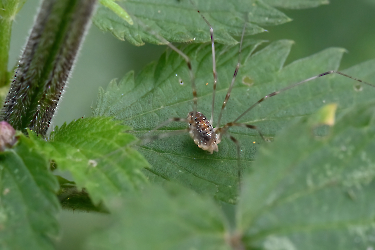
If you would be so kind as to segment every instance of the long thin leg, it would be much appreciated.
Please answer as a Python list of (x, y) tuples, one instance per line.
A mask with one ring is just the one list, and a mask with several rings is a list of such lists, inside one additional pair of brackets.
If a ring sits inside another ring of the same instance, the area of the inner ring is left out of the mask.
[(244, 112), (232, 122), (235, 123), (246, 114), (255, 107), (262, 102), (269, 98), (277, 95), (290, 89), (300, 85), (318, 78), (324, 76), (331, 74), (338, 74), (346, 77), (356, 81), (370, 86), (375, 87), (375, 84), (368, 83), (361, 80), (357, 78), (352, 77), (344, 73), (338, 71), (332, 70), (331, 70), (309, 78), (305, 80), (296, 83), (288, 86), (277, 91), (271, 93), (265, 96), (252, 105)]
[(236, 138), (230, 135), (229, 138), (236, 144), (237, 156), (237, 167), (238, 167), (237, 171), (238, 183), (238, 190), (240, 194), (242, 183), (242, 173), (240, 161), (240, 144)]
[(214, 38), (214, 34), (213, 29), (211, 25), (205, 17), (201, 14), (199, 10), (197, 10), (197, 11), (210, 28), (211, 41), (212, 47), (212, 57), (213, 71), (213, 75), (214, 79), (213, 86), (212, 103), (211, 116), (210, 123), (213, 124), (214, 118), (214, 112), (215, 98), (217, 83), (217, 79), (216, 60), (215, 51)]
[(223, 127), (218, 129), (218, 133), (223, 134), (224, 134), (228, 131), (229, 127), (235, 126), (248, 128), (251, 129), (256, 130), (259, 134), (261, 138), (265, 141), (266, 141), (263, 135), (259, 129), (259, 128), (253, 125), (241, 123), (230, 122), (226, 124)]
[(246, 26), (246, 21), (245, 23), (242, 32), (238, 57), (238, 61), (235, 69), (231, 83), (229, 88), (228, 89), (226, 96), (222, 105), (221, 111), (220, 111), (218, 119), (217, 127), (220, 127), (220, 123), (222, 116), (223, 112), (230, 97), (231, 92), (235, 82), (236, 76), (237, 76), (240, 65), (240, 63), (242, 47), (243, 40)]
[[(132, 145), (144, 145), (153, 141), (156, 140), (160, 139), (165, 138), (179, 134), (185, 133), (189, 131), (188, 127), (187, 129), (179, 130), (175, 130), (168, 132), (162, 133), (158, 135), (150, 135), (149, 136), (150, 132), (157, 130), (155, 129), (154, 129), (149, 132), (145, 135), (141, 137), (139, 141), (132, 142), (131, 144), (126, 145), (126, 147), (128, 147)], [(107, 157), (116, 153), (123, 149), (123, 147), (120, 148), (105, 155), (105, 157)], [(179, 119), (184, 120), (181, 118), (172, 118), (168, 120), (169, 122), (176, 121), (171, 119)], [(100, 160), (99, 158), (94, 160), (95, 162), (99, 162)], [(165, 122), (160, 125), (162, 125), (164, 126), (168, 124)], [(159, 125), (159, 129), (161, 127), (163, 127)], [(127, 132), (129, 131), (124, 131)]]
[(140, 138), (141, 139), (138, 144), (140, 145), (144, 145), (156, 140), (160, 139), (165, 138), (176, 135), (188, 132), (189, 131), (188, 127), (187, 129), (179, 130), (175, 130), (159, 134), (160, 135), (151, 135), (149, 136), (148, 134)]
[[(235, 123), (231, 122), (226, 124), (221, 128), (219, 128), (217, 132), (220, 133), (221, 137), (224, 134), (226, 134), (229, 128), (229, 127), (236, 126), (243, 127), (251, 129), (256, 130), (264, 141), (265, 141), (265, 139), (263, 135), (259, 129), (255, 126), (254, 125), (239, 123)], [(238, 188), (239, 192), (241, 191), (242, 181), (242, 174), (240, 160), (240, 145), (237, 139), (230, 135), (229, 134), (229, 138), (236, 144), (237, 152), (237, 159), (238, 171), (237, 175), (238, 175), (239, 184)]]
[[(173, 117), (175, 118), (170, 118), (164, 122), (158, 125), (158, 126), (151, 130), (140, 138), (140, 140), (132, 144), (133, 145), (143, 145), (151, 142), (157, 139), (159, 139), (163, 138), (182, 133), (188, 131), (188, 129), (171, 131), (166, 133), (164, 133), (157, 135), (151, 135), (152, 133), (153, 132), (160, 128), (165, 126), (172, 122), (183, 122), (187, 123), (187, 119), (183, 118)], [(111, 155), (121, 150), (121, 148), (111, 153), (106, 155), (107, 156)], [(130, 131), (124, 131), (127, 132), (132, 132)]]
[[(192, 91), (193, 95), (193, 113), (194, 117), (195, 117), (197, 110), (197, 93), (195, 81), (195, 77), (194, 73), (192, 69), (191, 62), (190, 58), (187, 55), (177, 48), (163, 37), (151, 29), (141, 21), (142, 20), (137, 19), (137, 23), (149, 33), (154, 36), (173, 50), (183, 57), (188, 67), (191, 80)], [(136, 17), (131, 17), (134, 18)]]
[(159, 129), (160, 128), (165, 126), (172, 122), (183, 122), (188, 123), (188, 120), (186, 118), (172, 117), (174, 118), (169, 118), (169, 119), (163, 122), (156, 127), (149, 131), (148, 134), (149, 134)]
[(188, 129), (184, 129), (182, 130), (176, 130), (164, 133), (158, 135), (148, 136), (148, 134), (140, 138), (140, 140), (127, 145), (124, 147), (118, 148), (118, 149), (96, 159), (88, 161), (94, 162), (90, 164), (98, 164), (100, 161), (102, 157), (108, 157), (122, 150), (126, 147), (137, 145), (144, 145), (153, 141), (156, 140), (160, 139), (165, 138), (179, 134), (185, 133), (189, 130)]
[[(170, 136), (163, 136), (163, 134), (159, 135), (153, 136), (152, 133), (160, 128), (165, 126), (172, 122), (183, 122), (187, 123), (188, 122), (186, 118), (173, 117), (175, 118), (170, 118), (167, 120), (163, 122), (156, 127), (140, 138), (141, 140), (140, 144), (143, 145), (148, 143), (154, 140), (159, 139), (166, 137)], [(164, 134), (169, 134), (174, 135), (173, 131), (169, 132)], [(188, 131), (188, 129), (183, 129), (185, 130), (175, 130), (178, 131)]]

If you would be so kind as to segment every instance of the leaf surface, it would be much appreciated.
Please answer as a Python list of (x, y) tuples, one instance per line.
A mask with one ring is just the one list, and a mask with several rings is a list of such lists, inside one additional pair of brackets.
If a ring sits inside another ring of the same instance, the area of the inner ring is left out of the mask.
[(68, 170), (73, 176), (74, 180), (78, 186), (86, 188), (94, 202), (98, 204), (99, 201), (106, 201), (107, 197), (119, 196), (124, 192), (137, 189), (146, 183), (146, 177), (142, 174), (141, 169), (149, 166), (142, 156), (136, 151), (128, 146), (137, 139), (133, 136), (123, 132), (129, 128), (123, 126), (109, 118), (101, 117), (103, 118), (85, 118), (79, 119), (54, 130), (50, 136), (50, 141), (47, 143), (38, 139), (33, 133), (30, 133), (31, 138), (37, 143), (43, 153), (49, 158), (54, 160), (60, 170)]
[(131, 249), (144, 250), (153, 249), (157, 250), (190, 249), (225, 250), (230, 249), (225, 242), (226, 232), (228, 226), (224, 217), (220, 210), (212, 200), (201, 197), (189, 190), (183, 189), (176, 185), (168, 185), (163, 189), (158, 186), (149, 186), (140, 196), (139, 194), (128, 196), (125, 202), (116, 201), (117, 209), (113, 214), (114, 218), (112, 225), (98, 233), (91, 236), (87, 245), (87, 249)]
[(0, 153), (0, 248), (5, 250), (8, 249), (54, 249), (53, 246), (52, 238), (57, 236), (58, 230), (57, 214), (59, 211), (59, 204), (55, 194), (58, 188), (58, 184), (56, 179), (49, 171), (49, 162), (37, 152), (32, 142), (24, 136), (20, 135), (18, 144), (13, 148)]
[(210, 41), (209, 27), (197, 12), (198, 9), (201, 12), (214, 28), (215, 37), (215, 41), (226, 44), (233, 44), (238, 43), (236, 37), (240, 36), (246, 19), (250, 21), (247, 26), (247, 34), (255, 34), (265, 31), (259, 26), (281, 24), (291, 20), (281, 12), (266, 4), (257, 0), (237, 0), (233, 1), (223, 0), (216, 0), (194, 1), (194, 5), (189, 1), (149, 0), (133, 0), (116, 2), (130, 15), (134, 24), (129, 24), (128, 21), (104, 6), (99, 5), (98, 9), (93, 21), (95, 25), (104, 31), (109, 31), (119, 39), (126, 40), (135, 45), (142, 45), (146, 42), (160, 44), (166, 43), (155, 36), (157, 34), (170, 42), (193, 42), (200, 43)]
[(240, 201), (237, 219), (237, 230), (242, 236), (247, 249), (368, 249), (375, 245), (374, 234), (375, 203), (373, 197), (375, 189), (375, 154), (375, 102), (370, 103), (359, 105), (344, 114), (331, 129), (325, 128), (325, 132), (318, 137), (312, 135), (319, 131), (312, 119), (304, 118), (294, 123), (280, 133), (274, 142), (261, 148), (256, 162), (253, 166), (253, 171), (245, 178)]
[[(135, 134), (141, 136), (172, 117), (185, 118), (192, 109), (193, 100), (189, 74), (186, 64), (181, 57), (168, 50), (157, 63), (149, 64), (135, 78), (131, 71), (119, 83), (112, 81), (106, 91), (100, 89), (95, 115), (104, 116), (112, 116), (135, 129)], [(238, 168), (236, 146), (226, 136), (219, 145), (219, 152), (210, 154), (198, 148), (186, 132), (146, 144), (138, 149), (154, 167), (149, 172), (149, 177), (155, 181), (176, 180), (200, 192), (210, 194), (219, 199), (232, 203), (236, 202), (238, 178), (237, 173)], [(251, 54), (258, 45), (260, 41), (246, 40), (243, 46), (241, 65), (236, 81), (220, 125), (234, 120), (253, 104), (266, 95), (295, 83), (324, 72), (337, 69), (344, 50), (339, 48), (332, 48), (283, 66), (293, 43), (287, 40), (277, 41)], [(339, 75), (328, 75), (289, 90), (266, 100), (242, 117), (239, 122), (257, 126), (268, 140), (272, 140), (280, 129), (288, 125), (291, 120), (309, 115), (315, 112), (326, 103), (338, 103), (338, 113), (354, 105), (373, 99), (375, 88), (365, 85), (361, 85), (355, 81)], [(210, 44), (198, 45), (184, 45), (181, 50), (190, 57), (196, 80), (198, 99), (198, 110), (210, 118), (212, 99), (212, 60)], [(216, 47), (218, 82), (215, 109), (214, 126), (217, 127), (218, 114), (232, 78), (238, 56), (238, 46), (228, 46), (220, 45)], [(258, 146), (264, 143), (256, 131), (244, 128), (233, 127), (229, 130), (231, 135), (238, 139), (241, 146), (241, 168), (249, 168), (254, 160)], [(375, 59), (343, 71), (350, 75), (369, 82), (375, 78)], [(152, 134), (164, 133), (188, 128), (187, 124), (174, 122), (167, 125)]]

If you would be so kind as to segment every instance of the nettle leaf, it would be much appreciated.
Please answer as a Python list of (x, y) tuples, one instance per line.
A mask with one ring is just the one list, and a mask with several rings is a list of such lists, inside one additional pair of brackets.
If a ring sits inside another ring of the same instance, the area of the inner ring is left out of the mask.
[(291, 20), (281, 12), (258, 0), (236, 0), (232, 1), (224, 0), (216, 0), (194, 1), (194, 5), (189, 1), (184, 0), (180, 1), (160, 0), (134, 0), (132, 1), (122, 1), (116, 2), (121, 7), (132, 17), (133, 25), (129, 24), (128, 18), (122, 18), (120, 12), (115, 13), (109, 8), (99, 5), (97, 12), (93, 20), (95, 25), (104, 31), (109, 31), (119, 39), (128, 41), (136, 45), (142, 45), (146, 42), (160, 44), (165, 43), (152, 34), (157, 34), (170, 42), (195, 42), (200, 43), (210, 41), (209, 27), (197, 12), (198, 8), (215, 29), (215, 41), (220, 43), (229, 44), (234, 44), (238, 41), (233, 37), (240, 36), (246, 19), (249, 20), (246, 32), (248, 34), (253, 34), (264, 32), (264, 29), (258, 26), (271, 25), (278, 25)]
[(375, 245), (375, 202), (373, 198), (375, 189), (375, 103), (373, 102), (359, 105), (344, 114), (331, 129), (327, 129), (318, 137), (314, 136), (319, 130), (311, 119), (304, 118), (294, 123), (280, 133), (273, 143), (261, 147), (257, 160), (253, 167), (253, 171), (245, 178), (239, 205), (238, 222), (238, 230), (247, 249), (367, 249)]
[[(106, 91), (100, 90), (95, 115), (113, 116), (133, 128), (136, 135), (142, 136), (169, 118), (174, 117), (185, 118), (192, 109), (193, 100), (189, 74), (185, 61), (175, 53), (168, 50), (157, 63), (150, 64), (134, 78), (133, 72), (128, 73), (119, 83), (112, 81)], [(211, 154), (198, 148), (186, 132), (149, 143), (137, 148), (154, 167), (147, 171), (150, 178), (156, 181), (175, 180), (199, 192), (210, 194), (221, 200), (232, 203), (236, 201), (238, 183), (236, 147), (233, 142), (225, 137), (219, 145), (219, 152)], [(247, 39), (243, 45), (242, 62), (234, 88), (223, 116), (222, 124), (234, 120), (262, 97), (287, 86), (326, 71), (337, 69), (344, 50), (337, 48), (330, 48), (309, 57), (298, 60), (286, 66), (283, 65), (293, 42), (285, 40), (275, 42), (251, 55), (260, 42)], [(268, 140), (272, 140), (276, 133), (293, 119), (313, 114), (326, 103), (337, 103), (339, 112), (352, 106), (373, 99), (375, 89), (339, 75), (328, 75), (289, 90), (266, 100), (240, 119), (239, 122), (256, 125)], [(198, 98), (198, 110), (210, 118), (212, 99), (212, 67), (211, 44), (198, 45), (192, 44), (180, 48), (190, 57), (196, 78)], [(217, 94), (215, 105), (215, 123), (232, 78), (238, 56), (238, 46), (227, 46), (221, 45), (216, 47), (218, 79)], [(241, 168), (249, 168), (254, 160), (258, 145), (265, 144), (256, 131), (244, 128), (232, 127), (229, 132), (240, 141), (241, 151)], [(375, 78), (375, 59), (343, 71), (346, 73), (372, 83)], [(174, 122), (156, 131), (153, 135), (187, 128), (187, 124)]]
[(20, 134), (18, 144), (13, 148), (0, 153), (0, 249), (54, 249), (52, 238), (57, 237), (58, 227), (57, 215), (60, 207), (57, 199), (55, 195), (58, 189), (58, 183), (56, 179), (49, 171), (49, 162), (36, 150), (31, 140)]
[(135, 150), (128, 146), (137, 140), (132, 134), (123, 133), (130, 128), (121, 125), (110, 118), (100, 117), (102, 118), (82, 118), (57, 128), (51, 133), (49, 142), (40, 141), (32, 132), (29, 136), (37, 143), (43, 153), (56, 162), (57, 166), (60, 170), (68, 170), (73, 176), (75, 181), (79, 187), (83, 187), (87, 189), (94, 203), (98, 204), (99, 201), (107, 201), (107, 197), (118, 196), (125, 191), (137, 189), (146, 182), (146, 177), (142, 174), (141, 169), (149, 166), (142, 156)]
[(113, 213), (113, 223), (103, 230), (92, 235), (87, 242), (86, 249), (153, 249), (157, 250), (180, 249), (196, 249), (219, 250), (230, 249), (226, 242), (226, 233), (229, 228), (222, 212), (212, 200), (198, 195), (189, 190), (184, 189), (176, 185), (167, 185), (162, 188), (158, 186), (151, 186), (142, 192), (142, 195), (137, 194), (129, 195), (125, 202), (115, 201), (117, 209)]

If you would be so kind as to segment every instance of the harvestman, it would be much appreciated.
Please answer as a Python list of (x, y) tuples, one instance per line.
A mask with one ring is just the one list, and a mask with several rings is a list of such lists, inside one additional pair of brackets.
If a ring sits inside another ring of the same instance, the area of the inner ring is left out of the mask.
[[(148, 132), (148, 134), (143, 137), (141, 143), (144, 144), (154, 140), (159, 139), (183, 132), (188, 132), (190, 136), (198, 147), (211, 153), (218, 152), (218, 145), (221, 141), (223, 136), (226, 135), (236, 144), (237, 150), (237, 158), (239, 163), (240, 157), (240, 146), (239, 142), (236, 138), (229, 134), (229, 128), (235, 126), (243, 127), (256, 130), (264, 141), (265, 139), (261, 132), (256, 126), (242, 123), (238, 123), (238, 120), (262, 102), (269, 98), (305, 83), (326, 75), (333, 74), (338, 74), (364, 84), (375, 87), (375, 84), (368, 83), (338, 71), (332, 70), (316, 75), (278, 90), (264, 96), (252, 105), (233, 121), (220, 126), (220, 122), (222, 117), (223, 112), (229, 100), (240, 66), (240, 59), (246, 23), (243, 28), (241, 38), (237, 64), (233, 76), (232, 80), (225, 97), (216, 124), (214, 122), (214, 111), (215, 95), (217, 83), (217, 77), (215, 53), (214, 36), (213, 28), (206, 18), (197, 10), (210, 29), (212, 49), (213, 75), (213, 88), (211, 114), (210, 120), (207, 119), (206, 116), (197, 110), (197, 93), (194, 73), (192, 69), (190, 58), (172, 44), (158, 34), (150, 30), (144, 24), (140, 23), (145, 28), (149, 30), (150, 33), (169, 46), (170, 48), (183, 57), (188, 67), (190, 76), (193, 98), (193, 111), (189, 112), (186, 118), (174, 117), (167, 120)], [(167, 125), (172, 122), (184, 122), (190, 124), (187, 129), (162, 134), (154, 136), (150, 136), (151, 133)], [(241, 181), (241, 175), (240, 166), (238, 166), (238, 176)]]

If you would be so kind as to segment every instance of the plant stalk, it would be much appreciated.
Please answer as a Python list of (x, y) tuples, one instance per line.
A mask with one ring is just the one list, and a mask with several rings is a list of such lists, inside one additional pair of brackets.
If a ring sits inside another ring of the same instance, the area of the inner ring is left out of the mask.
[(1, 111), (1, 118), (11, 124), (16, 129), (25, 132), (27, 127), (40, 135), (45, 136), (53, 116), (70, 74), (79, 49), (87, 30), (90, 19), (96, 4), (96, 0), (44, 0), (42, 4), (36, 20), (18, 66), (3, 108)]

